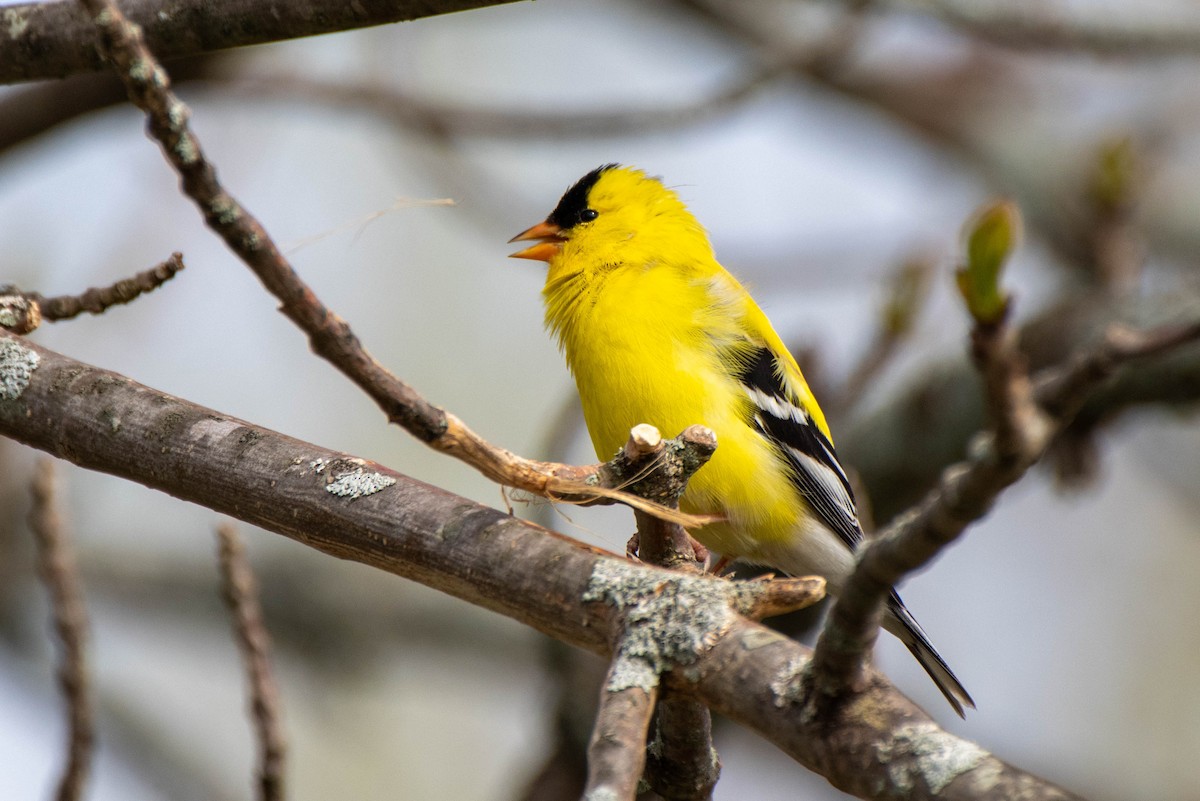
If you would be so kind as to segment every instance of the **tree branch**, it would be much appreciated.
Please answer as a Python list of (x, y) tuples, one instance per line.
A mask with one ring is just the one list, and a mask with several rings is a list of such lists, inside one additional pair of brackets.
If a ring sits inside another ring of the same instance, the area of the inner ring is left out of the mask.
[(712, 722), (710, 710), (701, 703), (680, 693), (671, 693), (659, 703), (654, 716), (654, 734), (649, 744), (645, 772), (647, 782), (652, 790), (667, 801), (707, 801), (711, 799), (721, 773), (721, 761), (712, 741)]
[[(122, 11), (143, 28), (151, 47), (164, 58), (172, 59), (211, 51), (386, 24), (504, 3), (513, 0), (358, 0), (348, 3), (337, 0), (291, 0), (285, 3), (258, 2), (254, 0), (122, 0)], [(100, 70), (105, 64), (96, 50), (92, 26), (74, 0), (7, 5), (0, 14), (0, 85)]]
[(899, 10), (919, 12), (943, 21), (980, 39), (1015, 48), (1073, 50), (1108, 55), (1137, 56), (1156, 56), (1179, 53), (1190, 54), (1200, 52), (1200, 21), (1191, 8), (1181, 3), (1173, 19), (1141, 14), (1127, 14), (1116, 20), (1111, 13), (1094, 14), (1089, 18), (1071, 9), (1079, 7), (1066, 2), (991, 0), (881, 0), (882, 4)]
[(39, 573), (48, 591), (54, 615), (54, 627), (62, 648), (59, 678), (68, 713), (67, 757), (55, 796), (58, 801), (76, 801), (82, 797), (89, 773), (94, 740), (92, 713), (86, 655), (87, 613), (77, 567), (58, 512), (54, 464), (47, 458), (38, 462), (32, 487), (34, 503), (30, 516), (31, 528), (35, 536), (39, 561)]
[(573, 468), (525, 459), (487, 442), (452, 414), (434, 405), (369, 355), (347, 322), (324, 305), (300, 278), (260, 222), (218, 182), (215, 168), (206, 160), (199, 142), (188, 126), (190, 111), (170, 89), (170, 78), (147, 47), (140, 31), (108, 0), (80, 0), (93, 16), (100, 35), (100, 50), (124, 82), (132, 102), (146, 113), (150, 135), (159, 142), (167, 159), (180, 176), (183, 191), (197, 205), (209, 227), (220, 236), (280, 302), (280, 310), (307, 335), (313, 351), (336, 367), (377, 403), (391, 422), (399, 424), (417, 439), (472, 466), (494, 481), (545, 497), (616, 501), (688, 526), (702, 525), (703, 519), (666, 508), (605, 485), (597, 473), (600, 466)]
[(792, 71), (789, 64), (762, 65), (713, 92), (693, 99), (676, 100), (637, 108), (615, 108), (610, 110), (578, 111), (555, 109), (469, 106), (430, 99), (397, 87), (371, 83), (272, 73), (252, 73), (248, 75), (211, 76), (236, 94), (243, 94), (264, 102), (320, 102), (333, 107), (370, 110), (405, 128), (426, 134), (531, 140), (619, 137), (662, 131), (671, 131), (730, 113)]
[[(842, 428), (838, 441), (840, 455), (863, 477), (879, 520), (888, 520), (923, 497), (945, 467), (963, 458), (971, 435), (985, 425), (985, 408), (970, 364), (965, 360), (924, 365), (919, 371), (920, 378), (897, 392), (884, 406)], [(1095, 344), (1113, 326), (1154, 330), (1173, 320), (1200, 319), (1200, 295), (1184, 290), (1111, 300), (1106, 292), (1074, 293), (1021, 326), (1019, 345), (1038, 381), (1043, 381), (1081, 354), (1092, 354)], [(1090, 431), (1136, 409), (1162, 408), (1178, 413), (1193, 409), (1200, 400), (1200, 349), (1189, 348), (1129, 363), (1103, 384), (1090, 383), (1091, 391), (1067, 432)], [(1052, 451), (1047, 460), (1054, 462), (1058, 454)]]
[(873, 645), (884, 601), (893, 587), (907, 576), (927, 565), (971, 524), (984, 516), (1003, 491), (1013, 484), (1042, 456), (1052, 437), (1068, 425), (1089, 394), (1126, 361), (1158, 354), (1200, 340), (1200, 322), (1145, 332), (1110, 333), (1101, 344), (1036, 382), (1041, 410), (1032, 408), (1027, 377), (1012, 362), (1020, 359), (1002, 323), (989, 333), (979, 331), (989, 326), (977, 325), (975, 341), (988, 340), (983, 366), (990, 392), (1001, 396), (988, 401), (1003, 416), (995, 431), (979, 434), (966, 461), (945, 469), (937, 487), (917, 506), (901, 515), (860, 550), (857, 566), (834, 605), (818, 643), (814, 658), (813, 681), (822, 695), (837, 698), (854, 686), (865, 655)]
[(270, 638), (264, 622), (255, 579), (236, 529), (229, 522), (217, 526), (219, 566), (222, 578), (222, 595), (232, 617), (239, 647), (246, 667), (251, 713), (259, 748), (258, 797), (261, 801), (282, 801), (285, 797), (285, 769), (286, 739), (282, 730), (279, 693), (270, 662)]
[[(694, 698), (668, 692), (654, 711), (654, 735), (645, 760), (645, 778), (651, 789), (667, 801), (703, 801), (710, 798), (720, 775), (720, 762), (713, 747), (711, 715), (708, 709)], [(650, 469), (663, 462), (669, 453), (684, 465), (682, 470), (654, 470), (646, 480), (630, 486), (630, 490), (675, 509), (690, 477), (708, 461), (718, 445), (715, 433), (703, 426), (691, 426), (672, 442), (664, 443), (655, 427), (643, 424), (634, 427), (621, 455), (635, 467), (644, 463)], [(693, 573), (702, 573), (708, 554), (679, 524), (662, 520), (641, 512), (635, 512), (639, 558), (648, 563)], [(644, 729), (641, 746), (646, 746)]]
[(609, 679), (602, 691), (596, 720), (588, 750), (588, 775), (583, 797), (586, 801), (634, 801), (641, 778), (646, 757), (646, 738), (658, 690), (657, 686), (648, 690), (635, 686), (612, 689), (610, 684), (619, 665), (615, 662), (610, 667)]
[(47, 298), (36, 292), (23, 292), (10, 285), (0, 286), (0, 326), (15, 333), (24, 334), (35, 330), (42, 320), (59, 321), (72, 319), (85, 311), (95, 315), (101, 314), (112, 306), (130, 303), (142, 294), (152, 291), (168, 281), (184, 268), (181, 254), (176, 252), (167, 260), (149, 269), (105, 287), (88, 289), (79, 295), (66, 295)]
[[(812, 718), (801, 679), (811, 662), (808, 649), (736, 613), (746, 601), (739, 584), (710, 576), (688, 576), (621, 559), (365, 461), (322, 449), (141, 386), (118, 374), (94, 368), (0, 332), (0, 433), (88, 468), (126, 478), (289, 537), (331, 555), (366, 563), (511, 617), (570, 644), (608, 655), (623, 620), (636, 608), (642, 633), (622, 655), (644, 675), (665, 675), (667, 689), (686, 694), (759, 732), (842, 789), (866, 798), (970, 799), (1070, 799), (1071, 795), (943, 731), (877, 673), (867, 672), (865, 692), (831, 718)], [(357, 497), (341, 492), (351, 483), (362, 490)]]

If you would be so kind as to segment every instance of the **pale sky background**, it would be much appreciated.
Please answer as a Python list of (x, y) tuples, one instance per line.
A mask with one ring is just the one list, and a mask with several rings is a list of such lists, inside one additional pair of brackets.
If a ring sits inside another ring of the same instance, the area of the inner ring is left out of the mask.
[[(541, 264), (508, 260), (507, 238), (544, 217), (570, 182), (602, 162), (630, 163), (665, 177), (710, 231), (720, 259), (750, 285), (786, 340), (814, 344), (836, 380), (868, 343), (887, 271), (915, 251), (938, 254), (937, 285), (912, 347), (880, 380), (878, 398), (919, 378), (918, 365), (965, 352), (967, 323), (952, 294), (952, 257), (962, 222), (989, 197), (1034, 186), (1111, 134), (1166, 131), (1143, 217), (1185, 253), (1163, 273), (1194, 271), (1200, 161), (1195, 60), (1169, 57), (1146, 62), (1029, 55), (1019, 114), (981, 114), (974, 139), (999, 168), (991, 175), (891, 123), (883, 114), (810, 85), (786, 80), (713, 120), (667, 132), (571, 141), (470, 136), (438, 144), (372, 114), (296, 97), (269, 98), (220, 84), (182, 86), (197, 133), (229, 190), (286, 246), (389, 208), (397, 198), (453, 198), (456, 206), (406, 208), (299, 248), (293, 265), (385, 365), (497, 444), (529, 456), (592, 462), (582, 433), (569, 453), (544, 453), (546, 431), (574, 387), (541, 322)], [(1040, 471), (1018, 484), (981, 525), (902, 591), (911, 608), (980, 706), (960, 722), (900, 644), (883, 638), (879, 666), (948, 729), (1094, 800), (1200, 798), (1200, 690), (1194, 678), (1200, 636), (1190, 617), (1200, 602), (1196, 424), (1190, 417), (1142, 416), (1102, 439), (1103, 475), (1087, 491), (1057, 495)], [(109, 284), (182, 250), (188, 268), (169, 285), (130, 306), (37, 331), (36, 342), (259, 425), (371, 459), (493, 506), (502, 504), (497, 487), (397, 430), (308, 346), (250, 274), (201, 223), (131, 106), (96, 113), (0, 159), (0, 280), (49, 295)], [(391, 637), (363, 650), (340, 650), (318, 636), (311, 652), (282, 637), (277, 656), (290, 748), (290, 791), (293, 799), (509, 799), (542, 762), (553, 702), (538, 636), (519, 625), (387, 575), (330, 559), (243, 525), (253, 561), (287, 586), (288, 616), (361, 628), (361, 609), (386, 618)], [(236, 651), (216, 598), (214, 514), (140, 487), (62, 465), (60, 472), (90, 596), (101, 750), (89, 799), (246, 798), (253, 758)], [(705, 97), (750, 69), (740, 49), (657, 5), (568, 0), (513, 5), (247, 50), (240, 57), (257, 72), (391, 85), (448, 103), (540, 111), (651, 107)], [(62, 719), (39, 589), (30, 582), (21, 595), (22, 636), (0, 640), (0, 799), (48, 798), (61, 757)], [(751, 734), (728, 725), (717, 739), (725, 768), (716, 799), (845, 798)], [(867, 62), (939, 65), (967, 52), (940, 27), (911, 20), (879, 27), (868, 40)], [(556, 528), (619, 552), (633, 526), (627, 511), (566, 509)], [(1036, 236), (1021, 250), (1009, 278), (1027, 315), (1059, 280)], [(31, 450), (0, 441), (0, 492), (20, 515)], [(805, 24), (795, 5), (779, 4), (780, 24)], [(181, 575), (179, 598), (149, 587)]]

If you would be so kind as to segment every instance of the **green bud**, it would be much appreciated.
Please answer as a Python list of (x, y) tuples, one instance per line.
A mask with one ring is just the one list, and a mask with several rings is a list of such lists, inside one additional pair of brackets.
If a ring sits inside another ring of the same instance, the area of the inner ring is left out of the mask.
[(1021, 232), (1021, 220), (1016, 204), (1003, 199), (984, 207), (965, 226), (966, 262), (955, 272), (959, 289), (973, 318), (982, 325), (999, 323), (1007, 311), (1011, 297), (999, 286), (1005, 264), (1019, 241)]

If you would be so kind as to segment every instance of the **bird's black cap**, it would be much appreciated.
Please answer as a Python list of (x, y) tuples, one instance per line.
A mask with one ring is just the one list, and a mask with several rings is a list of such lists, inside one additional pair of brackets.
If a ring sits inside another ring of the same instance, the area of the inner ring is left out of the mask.
[(604, 172), (619, 167), (617, 163), (610, 163), (601, 166), (586, 174), (567, 190), (554, 210), (547, 219), (562, 229), (570, 229), (582, 221), (581, 215), (588, 207), (588, 194)]

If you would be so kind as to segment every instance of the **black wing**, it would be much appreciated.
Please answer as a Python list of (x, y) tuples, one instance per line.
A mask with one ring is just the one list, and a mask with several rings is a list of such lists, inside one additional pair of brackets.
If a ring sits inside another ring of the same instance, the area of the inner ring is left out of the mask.
[(841, 538), (853, 552), (863, 537), (850, 483), (836, 456), (832, 443), (785, 388), (775, 356), (767, 347), (757, 347), (741, 358), (738, 376), (752, 405), (752, 424), (774, 444), (791, 469), (792, 482), (807, 503), (824, 524)]

